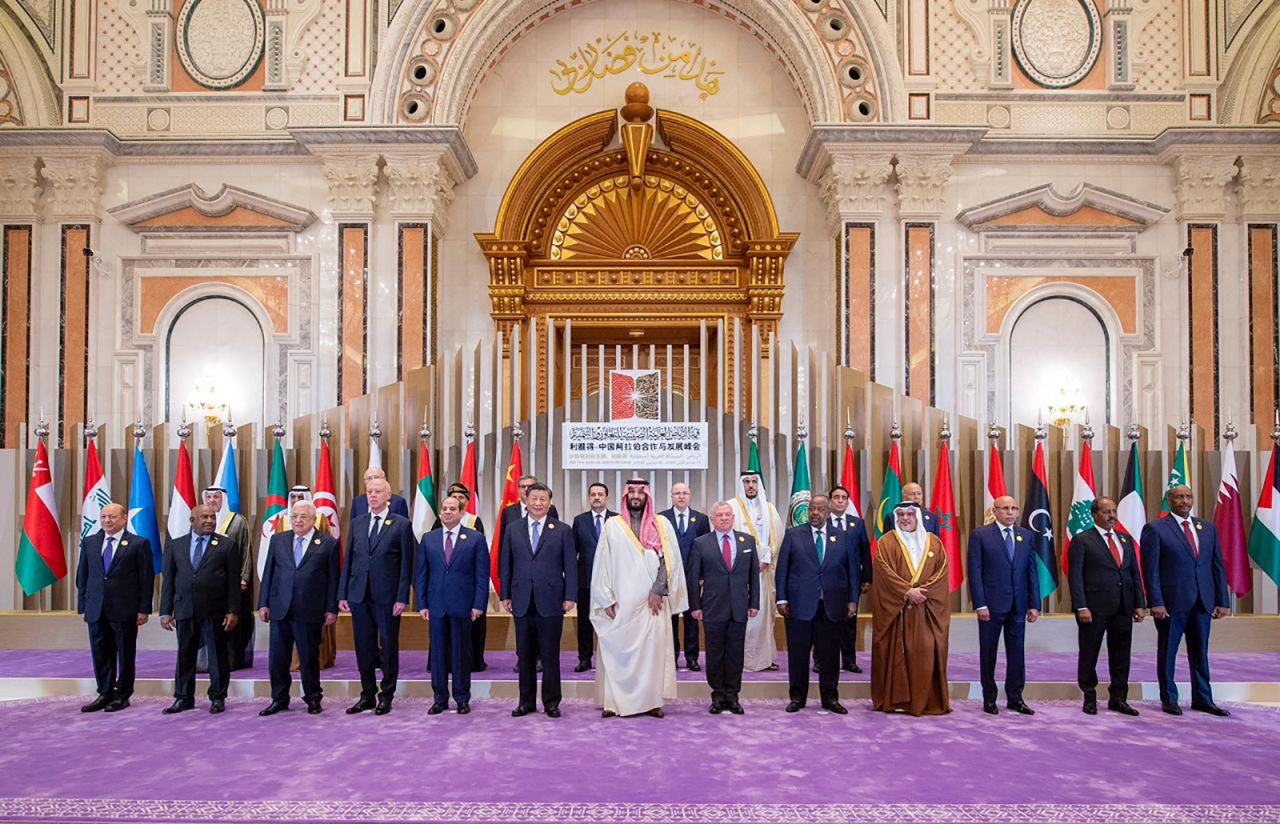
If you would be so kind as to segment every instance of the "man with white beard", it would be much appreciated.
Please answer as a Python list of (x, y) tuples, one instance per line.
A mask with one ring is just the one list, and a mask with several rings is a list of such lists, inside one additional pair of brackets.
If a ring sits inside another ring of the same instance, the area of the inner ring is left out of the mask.
[(746, 632), (744, 670), (749, 671), (777, 670), (778, 666), (774, 661), (777, 651), (774, 629), (776, 616), (775, 557), (784, 535), (783, 523), (776, 508), (766, 499), (760, 474), (752, 469), (740, 474), (739, 495), (731, 501), (735, 514), (734, 530), (749, 534), (755, 539), (760, 573), (760, 610), (756, 617), (749, 619)]

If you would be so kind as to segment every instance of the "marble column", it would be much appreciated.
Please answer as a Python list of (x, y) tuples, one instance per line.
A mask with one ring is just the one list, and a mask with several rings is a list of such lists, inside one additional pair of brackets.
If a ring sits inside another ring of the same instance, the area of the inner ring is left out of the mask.
[[(370, 390), (368, 371), (371, 353), (369, 347), (370, 299), (369, 275), (375, 262), (370, 259), (371, 237), (377, 192), (379, 155), (371, 152), (336, 152), (323, 155), (324, 174), (329, 187), (332, 219), (337, 226), (334, 251), (337, 281), (335, 335), (322, 335), (322, 346), (328, 341), (336, 341), (332, 354), (337, 364), (337, 403), (341, 404)], [(380, 296), (372, 295), (376, 303)]]
[(0, 365), (3, 369), (3, 378), (0, 382), (0, 448), (17, 448), (21, 446), (21, 426), (30, 419), (30, 377), (28, 368), (32, 326), (31, 304), (36, 234), (40, 220), (37, 209), (38, 191), (35, 156), (27, 154), (0, 156), (0, 259), (2, 266), (3, 289), (0, 293), (0, 315), (3, 319), (4, 334), (0, 340)]

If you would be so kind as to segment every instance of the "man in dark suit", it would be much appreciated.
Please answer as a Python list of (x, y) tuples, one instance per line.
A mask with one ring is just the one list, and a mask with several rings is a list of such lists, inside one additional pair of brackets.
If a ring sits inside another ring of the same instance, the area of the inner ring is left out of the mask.
[(298, 501), (290, 512), (291, 532), (278, 533), (271, 538), (259, 596), (259, 617), (270, 624), (269, 667), (273, 701), (258, 715), (269, 716), (288, 709), (291, 683), (290, 660), (295, 643), (298, 652), (303, 696), (309, 714), (321, 713), (322, 691), (319, 674), (319, 645), (322, 626), (337, 623), (337, 596), (340, 573), (338, 542), (331, 536), (318, 533), (315, 528), (316, 510), (310, 501)]
[(1016, 524), (1020, 508), (1011, 496), (1001, 496), (993, 502), (994, 523), (976, 529), (970, 534), (967, 557), (969, 587), (978, 620), (981, 679), (985, 713), (998, 714), (995, 669), (1000, 639), (1003, 633), (1007, 665), (1005, 695), (1008, 709), (1026, 715), (1034, 715), (1034, 711), (1022, 699), (1025, 682), (1025, 663), (1024, 648), (1025, 624), (1039, 619), (1041, 599), (1038, 575), (1033, 553), (1034, 534)]
[[(398, 678), (400, 617), (408, 604), (413, 575), (414, 540), (411, 521), (389, 511), (390, 486), (385, 480), (374, 478), (365, 487), (370, 512), (353, 520), (338, 589), (338, 604), (340, 611), (351, 614), (357, 662), (361, 677), (361, 695), (358, 701), (346, 710), (349, 715), (373, 709), (378, 716), (390, 712)], [(376, 680), (376, 668), (384, 674), (380, 685)]]
[(116, 712), (127, 707), (134, 689), (137, 629), (147, 622), (151, 612), (154, 579), (152, 553), (149, 540), (125, 531), (127, 512), (121, 504), (109, 503), (100, 510), (101, 530), (82, 539), (77, 571), (77, 608), (87, 624), (98, 696), (95, 700), (81, 707), (81, 712)]
[[(366, 494), (362, 494), (353, 499), (349, 513), (348, 534), (350, 534), (351, 523), (357, 518), (368, 513), (370, 509)], [(392, 492), (389, 503), (390, 511), (399, 516), (406, 518), (410, 517), (409, 507), (405, 499), (399, 495)], [(380, 467), (369, 467), (363, 475), (362, 480), (366, 487), (371, 480), (378, 479), (387, 480), (385, 471)]]
[[(864, 520), (850, 511), (850, 493), (844, 486), (836, 485), (829, 493), (831, 509), (829, 520), (832, 527), (842, 533), (848, 533), (857, 549), (862, 593), (868, 592), (871, 584), (872, 566), (869, 541)], [(856, 613), (846, 621), (842, 632), (840, 649), (842, 670), (858, 674), (862, 672), (856, 661), (857, 627), (858, 617)], [(816, 660), (813, 669), (817, 670)]]
[(536, 711), (537, 687), (536, 661), (541, 660), (543, 674), (542, 691), (543, 708), (549, 717), (560, 717), (561, 688), (559, 662), (559, 646), (564, 616), (574, 605), (578, 593), (576, 547), (570, 526), (549, 515), (552, 492), (545, 484), (534, 483), (524, 496), (529, 515), (503, 528), (499, 559), (500, 595), (503, 605), (515, 618), (519, 679), (519, 703), (511, 716), (520, 717)]
[(921, 526), (929, 533), (938, 535), (939, 526), (937, 516), (925, 507), (923, 489), (919, 483), (909, 482), (902, 489), (902, 500), (917, 504), (921, 513)]
[(744, 664), (746, 621), (758, 614), (760, 599), (759, 571), (755, 556), (755, 540), (751, 535), (732, 530), (736, 514), (731, 504), (722, 501), (713, 506), (710, 520), (714, 529), (696, 539), (690, 549), (690, 564), (687, 579), (690, 610), (695, 620), (702, 624), (706, 638), (707, 680), (712, 692), (711, 714), (719, 714), (727, 710), (735, 714), (744, 714), (739, 699)]
[(488, 603), (489, 553), (483, 534), (462, 525), (462, 505), (460, 499), (450, 496), (440, 502), (441, 528), (425, 533), (419, 546), (415, 582), (421, 617), (429, 623), (432, 685), (434, 700), (427, 714), (436, 715), (447, 709), (449, 700), (449, 676), (452, 672), (453, 697), (458, 714), (469, 714), (473, 651), (471, 640), (472, 625), (483, 615)]
[[(472, 672), (482, 672), (488, 669), (485, 659), (485, 650), (487, 634), (487, 598), (485, 610), (471, 627), (472, 659)], [(467, 486), (459, 482), (454, 482), (448, 487), (447, 494), (459, 500), (461, 511), (461, 525), (484, 536), (485, 532), (484, 523), (480, 517), (465, 511), (471, 498), (471, 491)], [(440, 529), (443, 523), (438, 515), (432, 530)]]
[(1139, 712), (1127, 703), (1133, 624), (1143, 622), (1145, 602), (1134, 544), (1129, 535), (1116, 531), (1117, 509), (1114, 499), (1101, 497), (1092, 501), (1091, 510), (1095, 527), (1072, 537), (1067, 550), (1069, 588), (1078, 626), (1078, 683), (1084, 695), (1083, 713), (1096, 715), (1097, 660), (1104, 636), (1107, 642), (1110, 677), (1108, 709), (1135, 717)]
[(236, 544), (227, 537), (216, 534), (217, 512), (207, 505), (196, 505), (191, 514), (192, 533), (168, 541), (163, 553), (160, 622), (165, 630), (177, 632), (178, 647), (175, 680), (174, 703), (162, 712), (173, 714), (194, 708), (197, 651), (203, 646), (208, 659), (210, 714), (223, 713), (230, 676), (230, 648), (227, 635), (237, 627), (242, 562)]
[(787, 712), (797, 712), (806, 705), (809, 687), (809, 664), (811, 649), (819, 664), (819, 690), (822, 707), (836, 714), (848, 714), (838, 699), (839, 647), (844, 625), (856, 612), (860, 589), (858, 551), (848, 533), (838, 534), (829, 524), (829, 498), (819, 495), (812, 498), (809, 504), (809, 524), (790, 528), (784, 535), (777, 560), (776, 579), (778, 612), (785, 618), (788, 655), (789, 702)]
[(589, 617), (590, 587), (595, 553), (604, 522), (618, 513), (607, 509), (609, 489), (603, 482), (594, 482), (588, 488), (588, 499), (589, 509), (576, 516), (572, 525), (577, 555), (577, 602), (578, 607), (577, 626), (578, 661), (573, 671), (582, 672), (593, 669), (593, 661), (595, 634)]
[[(510, 505), (501, 510), (499, 518), (503, 532), (513, 522), (527, 517), (527, 496), (530, 489), (539, 482), (535, 475), (523, 475), (518, 480), (519, 503)], [(553, 503), (547, 513), (552, 519), (559, 519), (557, 508)]]
[[(667, 518), (674, 527), (688, 586), (692, 591), (697, 581), (689, 576), (693, 552), (692, 547), (696, 538), (708, 533), (711, 527), (708, 517), (703, 513), (690, 508), (691, 492), (689, 485), (679, 481), (671, 487), (672, 506), (658, 514)], [(700, 650), (698, 621), (692, 617), (690, 610), (678, 615), (672, 615), (674, 651), (677, 661), (682, 648), (687, 668), (691, 671), (701, 670), (698, 660)], [(683, 644), (681, 640), (680, 626), (682, 617), (684, 629)]]
[(1167, 492), (1171, 514), (1146, 525), (1141, 536), (1141, 561), (1146, 589), (1145, 593), (1157, 628), (1157, 666), (1162, 710), (1173, 715), (1181, 715), (1175, 678), (1175, 663), (1181, 639), (1186, 636), (1192, 691), (1191, 709), (1218, 716), (1226, 716), (1230, 713), (1213, 703), (1208, 658), (1208, 646), (1211, 621), (1230, 615), (1229, 599), (1223, 560), (1214, 524), (1189, 516), (1194, 502), (1191, 488), (1177, 485)]

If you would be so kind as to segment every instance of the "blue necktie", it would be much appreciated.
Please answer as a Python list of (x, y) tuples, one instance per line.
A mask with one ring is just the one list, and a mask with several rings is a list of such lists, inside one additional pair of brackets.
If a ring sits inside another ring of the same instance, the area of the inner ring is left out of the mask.
[(532, 528), (531, 547), (535, 556), (539, 546), (541, 526), (539, 522), (535, 521), (532, 524)]
[(114, 545), (114, 538), (107, 536), (105, 549), (102, 556), (104, 571), (109, 570), (112, 562)]
[(602, 529), (602, 515), (596, 513), (595, 518), (595, 537), (599, 539)]
[(815, 531), (815, 547), (820, 565), (824, 562), (825, 550), (823, 539), (823, 535), (821, 531)]
[(1004, 540), (1005, 546), (1009, 560), (1012, 561), (1014, 556), (1014, 546), (1012, 532), (1011, 528), (1004, 528)]
[(205, 550), (205, 542), (206, 540), (204, 536), (198, 536), (195, 540), (191, 559), (193, 568), (198, 568)]
[(295, 566), (299, 566), (303, 558), (305, 546), (305, 536), (299, 535), (295, 537), (295, 540), (293, 554), (294, 554)]
[(682, 536), (685, 532), (685, 514), (681, 513), (679, 516), (679, 527), (678, 525), (679, 532)]

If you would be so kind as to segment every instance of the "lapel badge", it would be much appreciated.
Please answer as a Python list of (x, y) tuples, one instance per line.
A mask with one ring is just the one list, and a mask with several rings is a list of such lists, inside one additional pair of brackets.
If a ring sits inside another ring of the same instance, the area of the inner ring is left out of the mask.
[(932, 551), (929, 551), (927, 554), (929, 558), (934, 557), (934, 552)]
[(129, 542), (127, 541), (129, 540), (125, 539), (120, 542), (121, 547), (126, 546), (127, 546)]
[(319, 545), (321, 544), (321, 541), (318, 537), (314, 539), (314, 544), (318, 546)]
[(696, 516), (690, 515), (689, 520), (690, 523), (694, 523), (697, 519)]
[(1198, 522), (1196, 523), (1196, 527), (1199, 531), (1203, 529), (1203, 524)]
[(459, 536), (461, 540), (466, 540), (468, 536), (464, 533), (463, 533)]
[(549, 529), (554, 529), (555, 525), (552, 523), (547, 523), (546, 528)]
[(829, 536), (828, 540), (833, 543), (837, 540), (835, 536)]
[(210, 545), (213, 546), (217, 546), (218, 542), (216, 538), (215, 538), (210, 541)]
[(740, 543), (744, 543), (745, 542), (745, 538), (742, 536), (738, 536), (738, 540)]
[(1022, 536), (1018, 535), (1017, 537), (1016, 535), (1016, 541), (1020, 542), (1024, 541), (1023, 540)]

